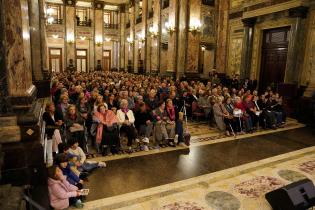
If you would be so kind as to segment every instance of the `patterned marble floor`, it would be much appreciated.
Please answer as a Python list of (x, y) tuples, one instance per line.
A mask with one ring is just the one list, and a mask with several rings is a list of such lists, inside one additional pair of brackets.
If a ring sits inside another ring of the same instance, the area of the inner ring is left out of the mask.
[[(300, 123), (296, 120), (291, 118), (288, 118), (287, 122), (283, 128), (279, 128), (276, 130), (270, 130), (272, 129), (267, 130), (261, 129), (253, 133), (251, 133), (228, 137), (221, 133), (215, 128), (211, 128), (206, 123), (200, 122), (192, 122), (188, 123), (188, 129), (191, 135), (191, 146), (198, 146), (219, 143), (229, 141), (237, 140), (239, 139), (262, 135), (272, 133), (294, 129), (298, 128), (305, 127), (305, 125)], [(176, 150), (187, 149), (184, 147), (169, 147), (157, 150), (155, 149), (146, 152), (144, 151), (138, 151), (129, 155), (128, 153), (124, 154), (111, 156), (102, 157), (102, 156), (90, 159), (97, 161), (108, 161), (112, 160), (128, 158), (140, 156), (172, 151)]]
[(308, 178), (315, 181), (315, 146), (307, 148), (262, 160), (217, 172), (161, 186), (117, 196), (89, 202), (87, 202), (84, 209), (109, 209), (132, 210), (200, 210), (204, 209), (215, 210), (236, 210), (240, 209), (247, 210), (253, 210), (257, 209), (262, 210), (267, 210), (271, 209), (264, 197), (265, 193), (286, 185), (290, 183), (301, 179)]

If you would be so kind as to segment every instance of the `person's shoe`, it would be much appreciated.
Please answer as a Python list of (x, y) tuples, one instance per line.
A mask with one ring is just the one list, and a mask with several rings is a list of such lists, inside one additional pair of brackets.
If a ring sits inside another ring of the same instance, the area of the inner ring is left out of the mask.
[(149, 143), (149, 138), (146, 137), (142, 139), (142, 142), (147, 143)]
[(84, 205), (79, 198), (74, 205), (76, 208), (80, 208), (80, 209), (84, 207)]
[(186, 144), (184, 142), (180, 142), (179, 141), (178, 146), (182, 147), (186, 147)]
[(99, 162), (98, 165), (98, 167), (102, 168), (106, 167), (106, 163), (104, 162)]
[(139, 143), (140, 141), (137, 137), (135, 140), (136, 143)]
[(147, 145), (144, 145), (143, 148), (144, 151), (149, 151), (149, 149)]
[(133, 149), (130, 147), (129, 147), (127, 152), (130, 154), (133, 153)]

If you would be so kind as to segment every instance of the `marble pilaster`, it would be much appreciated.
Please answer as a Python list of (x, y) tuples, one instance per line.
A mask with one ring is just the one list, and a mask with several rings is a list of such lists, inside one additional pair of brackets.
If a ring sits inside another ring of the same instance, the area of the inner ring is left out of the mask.
[(42, 56), (41, 58), (42, 49), (47, 49), (41, 47), (41, 32), (42, 32), (40, 28), (40, 12), (39, 1), (37, 0), (28, 0), (29, 14), (29, 19), (30, 31), (31, 51), (31, 55), (32, 59), (31, 60), (33, 75), (33, 79), (36, 80), (41, 80), (43, 79), (42, 70)]
[(176, 78), (180, 78), (183, 75), (186, 68), (186, 55), (187, 45), (188, 25), (188, 4), (187, 0), (179, 0), (179, 20), (176, 26), (176, 29), (178, 29), (178, 35), (177, 39), (178, 49), (178, 53), (176, 71)]
[[(200, 43), (200, 32), (195, 32), (193, 31), (188, 33), (188, 41), (187, 54), (187, 58), (186, 63), (187, 61), (186, 68), (186, 72), (193, 73), (198, 73), (198, 63), (199, 59)], [(189, 16), (190, 27), (194, 25), (195, 23), (199, 21), (200, 23), (201, 13), (201, 0), (195, 0), (193, 1), (189, 1), (190, 3), (189, 10), (190, 18)]]
[(75, 55), (76, 43), (76, 39), (75, 34), (76, 36), (75, 30), (76, 26), (75, 15), (75, 9), (74, 5), (66, 5), (65, 7), (65, 11), (64, 15), (65, 19), (65, 43), (65, 49), (66, 47), (65, 53), (66, 65), (64, 66), (68, 67), (71, 59), (73, 60), (73, 64), (76, 65), (75, 62)]
[(125, 62), (126, 58), (125, 47), (126, 38), (125, 34), (126, 24), (126, 20), (125, 5), (123, 6), (121, 6), (119, 15), (120, 25), (120, 44), (120, 54), (119, 65), (120, 69), (127, 69), (126, 63)]
[(248, 19), (244, 19), (242, 20), (244, 25), (244, 34), (242, 51), (241, 64), (241, 70), (240, 75), (242, 79), (249, 78), (250, 78), (251, 62), (253, 45), (254, 25), (256, 21), (256, 18), (250, 18)]
[[(217, 19), (216, 17), (217, 23), (217, 35), (216, 33), (217, 39), (216, 56), (215, 61), (216, 59), (216, 71), (224, 74), (227, 67), (227, 53), (228, 37), (229, 17), (229, 11), (230, 1), (216, 1), (217, 3), (217, 7), (216, 5), (217, 11)], [(233, 3), (232, 0), (231, 3)]]
[[(167, 61), (168, 61), (166, 70), (168, 71), (166, 72), (175, 72), (176, 68), (176, 60), (177, 52), (176, 54), (177, 42), (176, 44), (177, 31), (175, 30), (174, 32), (170, 32), (169, 35), (168, 44), (168, 48), (167, 57), (168, 57)], [(178, 0), (170, 0), (169, 13), (169, 17), (168, 21), (170, 25), (175, 27), (177, 18), (178, 18)]]
[(135, 37), (135, 6), (133, 5), (130, 9), (129, 7), (130, 23), (130, 36), (129, 36), (132, 41), (132, 43), (129, 43), (129, 47), (128, 51), (129, 55), (129, 63), (131, 60), (131, 71), (134, 72), (135, 70)]
[(307, 14), (308, 8), (304, 7), (299, 7), (297, 8), (291, 9), (290, 8), (289, 13), (291, 17), (296, 19), (294, 26), (291, 29), (290, 33), (290, 37), (288, 51), (287, 62), (286, 67), (285, 82), (288, 83), (298, 84), (299, 83), (300, 75), (299, 62), (298, 62), (302, 55), (301, 56), (300, 50), (302, 46), (305, 46), (302, 43), (304, 39), (302, 38), (304, 34), (303, 31), (304, 31), (304, 27), (302, 23), (303, 18), (306, 18)]
[(151, 48), (152, 46), (151, 53), (151, 72), (158, 72), (160, 67), (160, 50), (161, 28), (160, 23), (161, 17), (161, 8), (160, 1), (154, 1), (154, 7), (153, 5), (154, 10), (153, 21), (153, 27), (158, 29), (158, 36), (154, 37), (151, 42)]
[(39, 7), (39, 11), (40, 33), (41, 53), (41, 60), (42, 64), (41, 65), (43, 70), (45, 70), (49, 69), (48, 54), (47, 39), (46, 28), (45, 15), (44, 10), (45, 4), (44, 0), (38, 0)]
[(144, 74), (147, 70), (147, 60), (148, 52), (147, 52), (149, 49), (147, 47), (148, 28), (148, 0), (142, 0), (142, 26), (143, 30), (142, 32), (144, 35), (144, 40), (142, 44), (142, 51), (141, 58), (143, 62), (143, 72)]
[[(104, 30), (103, 17), (103, 6), (102, 8), (98, 8), (96, 7), (94, 11), (94, 16), (95, 18), (94, 23), (95, 27), (94, 32), (94, 41), (95, 61), (94, 59), (95, 65), (97, 65), (97, 61), (100, 60), (102, 64), (103, 53), (104, 37), (103, 38), (104, 34), (103, 28)], [(100, 41), (100, 43), (97, 43), (95, 42)]]

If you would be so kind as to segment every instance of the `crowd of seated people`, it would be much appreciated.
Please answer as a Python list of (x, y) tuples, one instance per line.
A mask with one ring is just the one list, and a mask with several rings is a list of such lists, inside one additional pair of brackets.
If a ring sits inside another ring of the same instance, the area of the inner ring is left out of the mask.
[[(191, 118), (198, 113), (201, 118), (211, 126), (215, 125), (222, 133), (228, 136), (254, 132), (258, 128), (273, 128), (282, 127), (286, 120), (286, 116), (280, 95), (269, 88), (263, 93), (259, 95), (253, 84), (250, 80), (245, 80), (242, 84), (235, 75), (229, 82), (221, 82), (219, 77), (214, 74), (213, 78), (205, 82), (197, 81), (174, 80), (168, 77), (138, 75), (121, 72), (93, 72), (89, 73), (78, 73), (72, 74), (60, 73), (53, 76), (51, 92), (52, 100), (47, 106), (44, 120), (52, 127), (47, 130), (47, 135), (51, 140), (58, 136), (59, 142), (78, 141), (80, 147), (87, 154), (87, 139), (92, 139), (91, 143), (102, 155), (108, 155), (127, 152), (132, 154), (135, 145), (143, 151), (148, 151), (151, 147), (157, 149), (169, 146), (184, 146), (189, 144), (185, 141), (184, 116)], [(128, 150), (122, 150), (122, 136), (126, 136)]]

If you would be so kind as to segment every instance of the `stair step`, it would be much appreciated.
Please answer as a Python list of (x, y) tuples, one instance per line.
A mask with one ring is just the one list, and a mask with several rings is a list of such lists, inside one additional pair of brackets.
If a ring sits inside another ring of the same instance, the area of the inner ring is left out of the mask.
[(0, 144), (5, 143), (19, 142), (21, 139), (21, 134), (20, 127), (18, 126), (3, 126), (5, 127), (0, 127)]
[(17, 116), (4, 116), (0, 117), (0, 127), (11, 126), (17, 125)]

